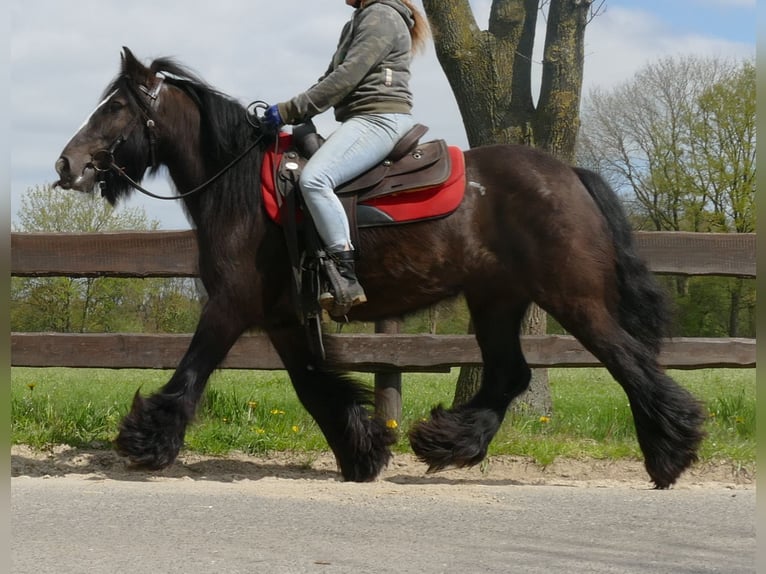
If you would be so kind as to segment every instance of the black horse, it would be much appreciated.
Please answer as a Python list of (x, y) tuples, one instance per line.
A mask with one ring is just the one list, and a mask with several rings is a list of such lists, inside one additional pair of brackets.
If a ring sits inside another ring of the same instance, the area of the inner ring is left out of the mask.
[[(351, 320), (371, 321), (404, 315), (461, 293), (467, 301), (485, 366), (480, 391), (466, 404), (450, 409), (435, 407), (429, 420), (417, 423), (408, 433), (412, 449), (433, 470), (477, 464), (484, 458), (512, 400), (527, 388), (531, 375), (520, 346), (520, 327), (528, 306), (535, 301), (602, 362), (628, 395), (647, 471), (657, 488), (668, 488), (697, 458), (704, 416), (699, 401), (665, 374), (657, 360), (668, 315), (665, 297), (634, 248), (630, 226), (613, 191), (595, 173), (563, 164), (544, 152), (523, 146), (495, 145), (465, 151), (466, 189), (460, 206), (449, 215), (430, 221), (361, 230), (358, 272), (369, 300), (348, 313)], [(373, 481), (389, 462), (395, 434), (368, 410), (373, 400), (369, 389), (334, 369), (331, 353), (324, 362), (313, 354), (291, 300), (291, 269), (282, 228), (267, 217), (259, 190), (261, 162), (272, 141), (256, 141), (244, 106), (212, 88), (174, 60), (159, 58), (146, 67), (124, 48), (121, 69), (91, 116), (66, 146), (56, 164), (60, 187), (88, 192), (100, 187), (102, 195), (113, 204), (134, 190), (110, 165), (139, 182), (146, 172), (165, 165), (178, 193), (198, 187), (228, 166), (225, 172), (198, 192), (181, 197), (196, 231), (199, 248), (199, 272), (209, 295), (191, 344), (169, 382), (153, 396), (136, 395), (130, 412), (122, 422), (115, 446), (136, 465), (159, 470), (175, 460), (209, 377), (244, 330), (256, 327), (265, 330), (282, 360), (302, 404), (316, 420), (335, 455), (344, 480)], [(253, 145), (252, 153), (237, 162), (240, 153)]]

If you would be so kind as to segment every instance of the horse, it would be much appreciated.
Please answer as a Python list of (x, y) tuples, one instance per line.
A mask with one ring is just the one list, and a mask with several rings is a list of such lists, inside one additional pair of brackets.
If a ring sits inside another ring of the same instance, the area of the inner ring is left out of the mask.
[[(413, 424), (408, 433), (411, 448), (429, 471), (480, 464), (512, 401), (527, 389), (532, 373), (521, 350), (520, 333), (527, 308), (534, 302), (553, 317), (605, 366), (627, 395), (647, 473), (655, 488), (668, 489), (697, 458), (705, 415), (700, 401), (666, 374), (657, 361), (671, 313), (667, 297), (635, 249), (631, 227), (614, 190), (595, 172), (566, 164), (543, 151), (527, 146), (502, 144), (461, 151), (465, 164), (465, 190), (457, 208), (443, 217), (401, 225), (360, 229), (358, 243), (363, 254), (356, 267), (369, 301), (348, 311), (348, 321), (373, 321), (403, 316), (462, 293), (467, 304), (484, 366), (479, 390), (468, 402), (451, 408), (435, 405), (428, 418)], [(174, 58), (161, 57), (144, 66), (128, 48), (122, 48), (120, 69), (96, 108), (55, 161), (59, 189), (100, 193), (111, 205), (129, 196), (145, 175), (164, 167), (198, 237), (199, 274), (208, 295), (189, 346), (169, 381), (150, 397), (136, 393), (114, 441), (117, 452), (139, 468), (162, 469), (175, 461), (210, 376), (243, 332), (257, 327), (266, 333), (282, 361), (300, 402), (317, 423), (335, 457), (343, 481), (374, 481), (390, 462), (397, 434), (372, 412), (372, 390), (335, 366), (331, 352), (322, 360), (311, 349), (291, 298), (291, 271), (285, 238), (280, 226), (266, 215), (260, 190), (262, 162), (275, 137), (255, 130), (246, 106), (214, 88)]]

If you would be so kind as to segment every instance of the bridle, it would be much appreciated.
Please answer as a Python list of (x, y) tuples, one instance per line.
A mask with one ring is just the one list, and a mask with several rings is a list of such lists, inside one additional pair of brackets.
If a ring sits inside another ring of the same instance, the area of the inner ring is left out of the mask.
[(138, 126), (142, 119), (149, 143), (152, 168), (157, 168), (155, 122), (152, 116), (159, 106), (159, 96), (167, 76), (161, 72), (155, 74), (157, 80), (156, 84), (151, 90), (143, 84), (139, 84), (134, 94), (141, 110), (109, 147), (97, 151), (92, 154), (90, 163), (95, 171), (101, 194), (104, 195), (107, 184), (107, 174), (112, 173), (125, 180), (140, 193), (159, 200), (175, 200), (184, 198), (199, 192), (213, 183), (240, 161), (263, 140), (267, 133), (258, 120), (257, 111), (268, 109), (268, 104), (261, 101), (254, 101), (246, 107), (246, 118), (249, 124), (261, 133), (237, 156), (218, 172), (206, 181), (191, 190), (171, 196), (163, 196), (155, 194), (143, 187), (126, 173), (123, 168), (116, 164), (114, 154)]

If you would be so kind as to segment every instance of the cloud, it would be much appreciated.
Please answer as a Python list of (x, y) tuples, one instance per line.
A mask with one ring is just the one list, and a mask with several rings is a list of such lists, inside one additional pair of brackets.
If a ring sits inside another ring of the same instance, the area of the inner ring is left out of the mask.
[(643, 10), (615, 7), (607, 10), (590, 23), (586, 33), (584, 92), (595, 86), (608, 88), (629, 79), (642, 67), (648, 63), (670, 56), (715, 56), (727, 58), (742, 58), (755, 56), (755, 43), (734, 42), (698, 33), (677, 33), (658, 15)]

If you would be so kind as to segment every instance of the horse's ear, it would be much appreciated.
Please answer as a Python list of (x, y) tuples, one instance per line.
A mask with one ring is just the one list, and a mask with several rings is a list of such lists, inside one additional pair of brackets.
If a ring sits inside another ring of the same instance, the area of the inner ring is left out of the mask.
[(145, 74), (145, 68), (127, 47), (123, 47), (121, 55), (122, 69), (124, 73), (134, 78), (138, 78), (142, 73)]
[(124, 67), (127, 62), (132, 61), (137, 61), (137, 59), (129, 48), (123, 45), (121, 53), (121, 61)]

